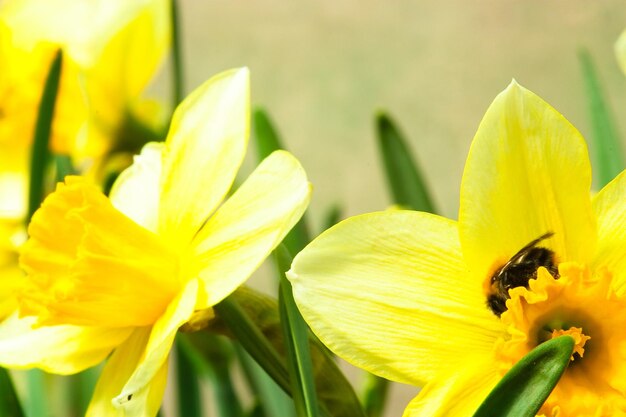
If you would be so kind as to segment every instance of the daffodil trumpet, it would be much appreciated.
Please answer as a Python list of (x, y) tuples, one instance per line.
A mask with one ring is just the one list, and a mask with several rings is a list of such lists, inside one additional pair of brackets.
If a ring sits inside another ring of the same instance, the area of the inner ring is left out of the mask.
[(0, 366), (20, 369), (36, 367), (52, 373), (71, 374), (101, 362), (108, 356), (88, 410), (87, 416), (155, 416), (160, 406), (167, 375), (167, 358), (178, 329), (197, 315), (210, 315), (212, 306), (225, 298), (246, 280), (279, 243), (301, 216), (309, 201), (311, 187), (299, 162), (289, 153), (280, 150), (267, 157), (232, 195), (226, 198), (245, 153), (249, 131), (249, 76), (246, 68), (226, 72), (213, 77), (187, 97), (176, 110), (165, 142), (148, 144), (116, 181), (108, 198), (86, 178), (68, 177), (47, 197), (29, 225), (30, 238), (23, 247), (20, 262), (28, 277), (18, 295), (19, 311), (0, 324)]
[[(545, 416), (626, 416), (626, 349), (626, 233), (626, 174), (622, 173), (592, 197), (591, 190), (591, 169), (584, 138), (562, 115), (529, 90), (514, 82), (493, 101), (481, 122), (470, 150), (463, 175), (458, 221), (416, 211), (388, 211), (354, 216), (323, 233), (296, 256), (289, 273), (298, 307), (314, 332), (332, 351), (357, 366), (389, 379), (423, 388), (405, 410), (404, 417), (421, 416), (471, 417), (502, 376), (522, 357), (540, 343), (567, 333), (575, 340), (573, 361), (538, 413)], [(513, 258), (517, 271), (526, 270), (519, 284), (507, 286), (500, 317), (488, 303), (495, 277)], [(534, 248), (551, 260), (525, 264), (525, 254), (515, 257), (524, 247)]]

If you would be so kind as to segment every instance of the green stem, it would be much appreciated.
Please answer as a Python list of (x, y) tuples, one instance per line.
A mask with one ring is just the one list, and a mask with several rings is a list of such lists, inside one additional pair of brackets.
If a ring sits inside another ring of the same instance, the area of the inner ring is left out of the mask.
[(184, 82), (181, 45), (180, 28), (180, 22), (179, 9), (177, 0), (171, 0), (171, 32), (172, 48), (173, 66), (172, 70), (173, 82), (173, 109), (184, 99)]

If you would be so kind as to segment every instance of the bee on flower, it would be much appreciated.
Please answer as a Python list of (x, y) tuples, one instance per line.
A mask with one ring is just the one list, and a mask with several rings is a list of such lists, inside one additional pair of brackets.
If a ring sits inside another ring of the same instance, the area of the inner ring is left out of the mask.
[(470, 150), (463, 175), (458, 221), (416, 211), (388, 211), (351, 217), (322, 234), (295, 257), (289, 274), (296, 301), (312, 330), (332, 351), (353, 364), (388, 379), (423, 387), (406, 408), (404, 416), (470, 417), (502, 377), (517, 361), (540, 343), (564, 334), (572, 335), (576, 344), (571, 364), (539, 412), (546, 416), (626, 416), (626, 264), (626, 174), (622, 173), (599, 192), (591, 197), (591, 169), (584, 138), (564, 117), (533, 93), (513, 81), (492, 103), (481, 122)]

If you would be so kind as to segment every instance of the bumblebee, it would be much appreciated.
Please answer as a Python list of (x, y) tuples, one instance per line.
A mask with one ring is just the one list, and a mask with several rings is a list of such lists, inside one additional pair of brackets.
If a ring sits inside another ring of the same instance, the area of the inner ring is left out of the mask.
[(558, 279), (558, 269), (555, 260), (554, 252), (549, 249), (537, 246), (540, 242), (553, 236), (554, 232), (547, 232), (529, 243), (522, 248), (491, 276), (489, 289), (487, 297), (487, 305), (496, 316), (500, 317), (502, 313), (507, 310), (506, 301), (510, 298), (509, 294), (509, 290), (513, 288), (523, 286), (527, 288), (530, 279), (536, 278), (538, 267), (545, 267), (552, 276)]

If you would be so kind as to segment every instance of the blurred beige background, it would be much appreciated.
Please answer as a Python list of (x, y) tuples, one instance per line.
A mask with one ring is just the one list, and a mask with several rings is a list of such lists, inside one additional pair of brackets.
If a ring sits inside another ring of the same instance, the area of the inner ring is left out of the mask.
[[(181, 0), (181, 12), (188, 92), (216, 72), (235, 66), (249, 66), (252, 72), (253, 104), (264, 106), (270, 112), (290, 150), (302, 161), (316, 189), (310, 211), (314, 225), (319, 227), (324, 213), (331, 204), (340, 203), (346, 216), (385, 208), (390, 204), (374, 140), (373, 115), (377, 109), (387, 109), (405, 131), (442, 214), (453, 218), (457, 216), (458, 194), (463, 166), (470, 142), (488, 104), (513, 78), (545, 99), (569, 119), (587, 138), (591, 132), (577, 49), (585, 46), (593, 55), (621, 133), (626, 129), (620, 118), (626, 111), (626, 79), (620, 71), (613, 56), (613, 43), (626, 25), (626, 3), (622, 0), (591, 1), (587, 0), (496, 0), (472, 2), (466, 0), (424, 1), (339, 1), (281, 2), (272, 0), (252, 1), (215, 1)], [(387, 416), (398, 416), (417, 390), (411, 387), (395, 387)]]

